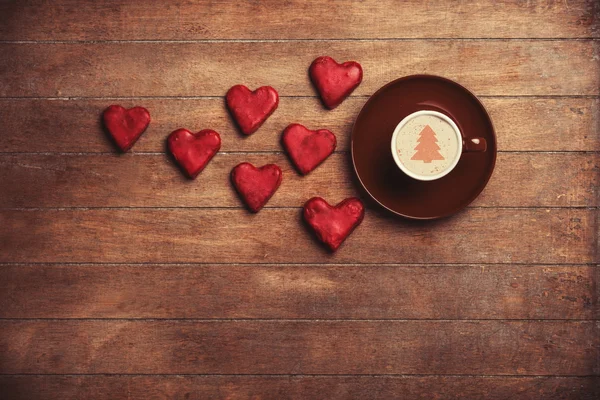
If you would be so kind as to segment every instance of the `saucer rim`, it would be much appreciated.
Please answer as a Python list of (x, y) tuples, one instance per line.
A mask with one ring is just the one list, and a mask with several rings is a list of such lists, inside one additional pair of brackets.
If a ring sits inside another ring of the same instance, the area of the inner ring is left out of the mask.
[[(414, 74), (398, 78), (385, 84), (369, 97), (359, 112), (354, 120), (351, 132), (350, 148), (353, 170), (362, 188), (369, 196), (373, 200), (383, 208), (388, 211), (397, 216), (412, 220), (435, 220), (445, 218), (453, 215), (468, 207), (481, 193), (487, 186), (494, 172), (497, 158), (497, 136), (493, 121), (487, 109), (478, 97), (471, 91), (462, 85), (448, 78), (436, 75), (428, 74)], [(355, 144), (356, 126), (357, 122), (365, 110), (375, 98), (390, 87), (398, 84), (402, 82), (416, 79), (429, 79), (442, 81), (451, 84), (464, 91), (474, 99), (476, 103), (480, 106), (488, 120), (491, 128), (490, 132), (493, 140), (493, 146), (487, 146), (495, 149), (491, 157), (491, 162), (490, 171), (482, 182), (479, 190), (475, 191), (467, 201), (443, 214), (426, 216), (416, 216), (403, 213), (395, 210), (387, 206), (378, 200), (367, 188), (361, 178), (356, 166), (355, 153)]]

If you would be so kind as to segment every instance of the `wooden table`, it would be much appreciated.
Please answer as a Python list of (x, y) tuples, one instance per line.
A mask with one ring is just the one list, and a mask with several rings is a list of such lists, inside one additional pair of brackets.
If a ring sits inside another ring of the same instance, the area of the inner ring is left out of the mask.
[[(594, 0), (536, 1), (285, 1), (217, 2), (0, 0), (0, 398), (5, 399), (382, 399), (595, 399), (600, 397), (599, 215), (600, 147), (600, 3)], [(468, 209), (453, 217), (433, 223), (414, 223), (393, 217), (370, 205), (363, 223), (336, 254), (328, 254), (301, 224), (300, 206), (316, 194), (334, 203), (358, 193), (348, 155), (351, 124), (369, 95), (392, 79), (416, 73), (440, 74), (464, 84), (481, 98), (495, 122), (500, 150), (496, 170), (486, 190)], [(311, 61), (322, 54), (362, 63), (365, 81), (341, 107), (327, 112), (320, 104), (306, 74)], [(292, 122), (333, 130), (338, 136), (338, 151), (308, 177), (297, 176), (278, 142), (283, 128)], [(274, 86), (281, 95), (280, 107), (257, 134), (242, 139), (225, 111), (223, 96), (236, 83)], [(196, 181), (187, 181), (165, 153), (165, 136), (180, 126), (196, 131), (207, 127), (221, 132), (223, 148)], [(228, 180), (231, 167), (242, 161), (279, 164), (284, 170), (283, 184), (265, 209), (253, 216), (242, 207)], [(147, 106), (153, 123), (129, 154), (118, 154), (100, 127), (100, 112), (112, 103)]]

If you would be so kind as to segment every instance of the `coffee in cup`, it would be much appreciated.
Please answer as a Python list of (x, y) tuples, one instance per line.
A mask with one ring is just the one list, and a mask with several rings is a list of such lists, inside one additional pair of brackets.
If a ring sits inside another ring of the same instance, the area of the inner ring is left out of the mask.
[(396, 127), (393, 134), (391, 144), (392, 155), (399, 168), (407, 175), (415, 179), (423, 181), (432, 181), (443, 177), (452, 171), (458, 163), (464, 151), (485, 151), (485, 138), (472, 138), (468, 143), (464, 142), (462, 133), (454, 121), (446, 115), (436, 111), (422, 110), (413, 113), (404, 118)]

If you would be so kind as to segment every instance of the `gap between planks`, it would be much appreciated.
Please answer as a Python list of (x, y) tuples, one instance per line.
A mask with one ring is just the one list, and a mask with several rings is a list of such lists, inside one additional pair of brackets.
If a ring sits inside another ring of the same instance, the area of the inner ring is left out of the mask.
[[(64, 97), (58, 96), (0, 96), (0, 100), (39, 100), (62, 101), (93, 100), (211, 100), (224, 99), (225, 95), (221, 96), (68, 96)], [(522, 98), (533, 99), (595, 99), (600, 98), (600, 95), (539, 95), (478, 95), (477, 98), (500, 99), (518, 99)], [(279, 98), (302, 99), (318, 99), (318, 96), (304, 95), (280, 95)], [(368, 99), (371, 95), (358, 95), (352, 94), (347, 98), (353, 98)]]
[(482, 374), (478, 375), (472, 374), (396, 374), (392, 373), (388, 374), (222, 374), (218, 373), (210, 374), (163, 374), (141, 373), (98, 373), (94, 374), (86, 373), (68, 373), (64, 374), (56, 373), (0, 373), (0, 376), (11, 376), (15, 377), (24, 376), (46, 376), (69, 377), (98, 377), (102, 376), (109, 377), (209, 377), (341, 377), (370, 377), (375, 378), (396, 377), (400, 378), (429, 377), (461, 377), (484, 378), (562, 378), (566, 379), (573, 378), (579, 378), (600, 377), (598, 374), (588, 375), (557, 375), (553, 374), (543, 375), (520, 375), (504, 374), (498, 375)]
[[(12, 151), (6, 152), (0, 151), (0, 155), (38, 155), (61, 156), (86, 156), (91, 155), (95, 156), (100, 155), (109, 155), (118, 156), (126, 154), (134, 156), (163, 156), (167, 152), (143, 152), (130, 151), (126, 153), (121, 153), (116, 151), (94, 152), (18, 152)], [(566, 153), (587, 154), (599, 154), (600, 150), (516, 150), (497, 150), (497, 153), (520, 154), (562, 154)], [(264, 154), (279, 155), (286, 154), (286, 152), (282, 150), (278, 151), (268, 150), (263, 151), (219, 151), (218, 155), (242, 155), (246, 154), (250, 155), (257, 154), (259, 155)], [(350, 154), (352, 151), (344, 150), (336, 150), (331, 154)]]
[(284, 39), (269, 38), (263, 39), (243, 39), (239, 38), (223, 39), (144, 39), (127, 40), (123, 39), (77, 40), (0, 40), (0, 44), (113, 44), (135, 44), (140, 43), (145, 44), (149, 43), (154, 44), (167, 44), (171, 43), (176, 44), (213, 43), (273, 43), (308, 42), (397, 42), (420, 41), (494, 41), (502, 42), (509, 41), (600, 41), (600, 38), (594, 37), (580, 37), (576, 38), (568, 37), (560, 37), (556, 38), (552, 37), (540, 38), (514, 37), (503, 38), (493, 37), (451, 38), (438, 37), (426, 38), (394, 38), (390, 37), (386, 38), (350, 38), (306, 38)]
[(466, 267), (497, 266), (499, 267), (511, 265), (518, 266), (535, 266), (554, 267), (573, 266), (600, 267), (600, 264), (596, 262), (584, 263), (542, 263), (520, 262), (500, 263), (496, 262), (488, 263), (484, 262), (474, 263), (405, 263), (401, 264), (397, 263), (320, 263), (315, 262), (295, 263), (270, 263), (266, 262), (254, 263), (216, 262), (196, 262), (192, 263), (188, 262), (63, 262), (59, 261), (51, 262), (36, 262), (0, 262), (0, 267), (5, 266), (28, 266), (32, 265), (47, 266), (61, 265), (68, 266), (135, 266), (195, 266), (199, 267), (212, 265), (244, 267), (268, 266), (293, 268), (302, 266), (331, 267), (371, 267), (375, 268), (384, 267), (394, 268), (411, 267)]
[(0, 322), (5, 321), (44, 321), (51, 322), (74, 321), (120, 321), (143, 322), (198, 322), (202, 323), (253, 322), (297, 322), (320, 323), (355, 322), (539, 322), (543, 323), (548, 322), (591, 322), (600, 321), (600, 318), (571, 319), (551, 318), (501, 318), (497, 319), (491, 318), (468, 318), (464, 319), (456, 318), (452, 319), (444, 318), (187, 318), (183, 317), (165, 318), (145, 318), (126, 317), (104, 318), (93, 317), (55, 318), (35, 318), (27, 317), (23, 318), (9, 317), (0, 317)]
[[(243, 206), (121, 206), (109, 207), (71, 206), (66, 207), (0, 207), (1, 211), (67, 211), (108, 210), (163, 210), (167, 211), (172, 210), (230, 210), (247, 209)], [(513, 210), (562, 209), (576, 209), (592, 211), (600, 209), (600, 206), (468, 206), (464, 209), (478, 209)], [(295, 209), (299, 210), (303, 208), (302, 206), (266, 206), (262, 209), (273, 210), (286, 210)]]

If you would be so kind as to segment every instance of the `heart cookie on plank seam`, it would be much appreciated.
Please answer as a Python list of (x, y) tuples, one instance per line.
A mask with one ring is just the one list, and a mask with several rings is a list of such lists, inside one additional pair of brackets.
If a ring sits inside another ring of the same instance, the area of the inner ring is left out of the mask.
[(306, 175), (318, 166), (335, 150), (337, 142), (334, 134), (327, 129), (311, 130), (299, 124), (290, 124), (284, 131), (282, 137), (282, 143), (293, 164), (301, 174)]
[(333, 59), (327, 56), (323, 56), (314, 60), (309, 69), (309, 73), (311, 80), (316, 88), (324, 105), (329, 109), (333, 109), (343, 102), (362, 81), (363, 73), (361, 65), (354, 61), (350, 61), (339, 64)]
[(362, 221), (364, 216), (364, 207), (361, 201), (356, 198), (348, 198), (334, 206), (329, 205), (322, 197), (313, 197), (305, 203), (303, 210), (303, 217), (306, 222), (312, 229), (318, 239), (332, 251), (336, 251), (344, 241)]
[(122, 152), (127, 152), (135, 143), (147, 128), (151, 120), (148, 110), (142, 107), (135, 107), (127, 109), (119, 105), (111, 105), (103, 111), (103, 123), (115, 143)]
[(282, 180), (282, 171), (276, 164), (268, 164), (258, 168), (247, 162), (243, 162), (234, 167), (231, 173), (231, 180), (237, 192), (249, 209), (253, 212), (257, 212), (266, 204), (276, 191), (280, 185)]
[(250, 135), (258, 130), (259, 128), (276, 109), (278, 105), (279, 99), (277, 91), (273, 88), (269, 86), (263, 86), (251, 92), (245, 85), (236, 85), (228, 90), (226, 97), (226, 104), (232, 116), (243, 134)]
[(178, 129), (171, 133), (167, 140), (169, 150), (184, 173), (191, 179), (195, 179), (199, 173), (203, 170), (210, 161), (219, 150), (221, 145), (220, 135), (215, 131), (208, 129), (202, 130), (196, 133), (193, 133), (186, 129)]

